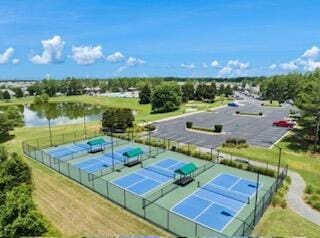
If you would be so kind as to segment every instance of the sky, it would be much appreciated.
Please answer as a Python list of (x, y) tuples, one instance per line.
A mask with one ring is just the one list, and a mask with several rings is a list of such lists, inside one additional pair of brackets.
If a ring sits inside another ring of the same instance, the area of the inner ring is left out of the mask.
[(60, 79), (68, 76), (109, 78), (136, 76), (140, 77), (163, 76), (192, 77), (231, 77), (269, 75), (287, 73), (291, 71), (309, 72), (320, 66), (320, 0), (314, 0), (201, 0), (123, 0), (119, 1), (97, 0), (55, 1), (41, 0), (1, 0), (0, 13), (0, 79), (41, 79), (45, 77)]

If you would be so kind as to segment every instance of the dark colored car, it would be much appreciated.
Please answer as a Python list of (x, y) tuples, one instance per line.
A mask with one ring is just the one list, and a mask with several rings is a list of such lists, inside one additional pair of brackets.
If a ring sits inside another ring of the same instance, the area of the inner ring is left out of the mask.
[(229, 104), (228, 102), (228, 106), (233, 107), (239, 107), (239, 105), (238, 104), (234, 102), (230, 102)]
[(280, 121), (275, 121), (273, 122), (273, 126), (282, 127), (284, 127), (293, 128), (295, 124), (293, 122), (284, 120), (278, 120)]

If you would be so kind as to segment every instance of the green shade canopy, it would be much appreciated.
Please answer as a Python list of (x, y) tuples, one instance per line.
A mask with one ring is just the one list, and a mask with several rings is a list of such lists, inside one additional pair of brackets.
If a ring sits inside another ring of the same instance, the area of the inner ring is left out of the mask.
[(128, 158), (132, 158), (140, 155), (143, 154), (143, 150), (142, 149), (137, 147), (138, 148), (133, 149), (123, 153), (123, 157), (124, 156)]
[(175, 169), (175, 173), (186, 176), (187, 175), (193, 172), (198, 169), (196, 165), (194, 163), (190, 163), (188, 164), (187, 164), (176, 170)]
[(106, 143), (104, 139), (100, 138), (98, 139), (94, 139), (87, 142), (88, 145), (93, 146), (98, 145), (102, 145)]

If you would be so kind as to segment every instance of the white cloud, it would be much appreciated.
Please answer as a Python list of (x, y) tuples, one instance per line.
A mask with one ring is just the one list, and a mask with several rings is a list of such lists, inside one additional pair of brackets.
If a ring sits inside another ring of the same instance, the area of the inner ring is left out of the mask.
[(0, 64), (4, 64), (8, 63), (14, 51), (14, 48), (11, 47), (7, 49), (1, 54), (0, 52)]
[(233, 70), (230, 66), (225, 66), (219, 70), (219, 74), (217, 74), (221, 77), (226, 76), (231, 74)]
[(97, 60), (102, 58), (103, 56), (102, 47), (99, 45), (94, 47), (92, 46), (72, 46), (72, 57), (74, 61), (78, 64), (87, 65), (95, 63)]
[(56, 34), (53, 38), (41, 41), (42, 47), (43, 47), (43, 51), (41, 55), (35, 55), (30, 58), (31, 63), (40, 64), (60, 63), (63, 61), (62, 56), (63, 51), (65, 44), (64, 40), (63, 42), (61, 38), (61, 37), (57, 35)]
[(296, 62), (294, 61), (290, 61), (292, 62), (284, 63), (280, 64), (280, 68), (287, 71), (297, 70), (299, 68)]
[(310, 59), (314, 59), (318, 57), (320, 54), (320, 48), (316, 46), (314, 46), (311, 48), (306, 50), (302, 56), (303, 57)]
[(229, 60), (227, 64), (227, 66), (230, 66), (231, 68), (243, 70), (248, 68), (250, 65), (250, 63), (248, 62), (242, 62), (238, 60)]
[(219, 62), (216, 60), (215, 60), (211, 62), (211, 66), (214, 68), (219, 68), (220, 66)]
[(182, 63), (180, 66), (180, 67), (190, 69), (194, 69), (195, 67), (195, 65), (193, 64), (186, 64)]
[(277, 65), (275, 64), (271, 64), (269, 67), (269, 69), (273, 70), (277, 68)]
[(20, 63), (20, 60), (16, 58), (15, 57), (12, 61), (12, 64), (16, 64)]
[(129, 57), (129, 58), (126, 63), (127, 66), (134, 66), (138, 65), (146, 63), (145, 62), (145, 61), (141, 59), (132, 57)]
[(209, 67), (207, 63), (202, 63), (202, 67), (206, 69), (207, 68)]
[(124, 55), (120, 52), (116, 52), (108, 56), (107, 57), (106, 59), (110, 62), (119, 62), (123, 60), (124, 59)]
[(320, 62), (318, 61), (314, 61), (310, 60), (308, 61), (307, 61), (305, 66), (304, 67), (305, 70), (308, 71), (313, 71), (317, 69), (318, 68), (320, 68)]

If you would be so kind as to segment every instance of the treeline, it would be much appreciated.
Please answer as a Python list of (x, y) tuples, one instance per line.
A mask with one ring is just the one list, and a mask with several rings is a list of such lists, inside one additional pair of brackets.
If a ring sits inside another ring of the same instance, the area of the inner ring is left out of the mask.
[[(53, 96), (59, 93), (66, 95), (79, 95), (84, 94), (87, 87), (94, 91), (95, 89), (103, 93), (107, 91), (116, 92), (126, 91), (131, 88), (134, 88), (140, 90), (147, 84), (153, 87), (160, 84), (164, 82), (193, 82), (198, 84), (212, 82), (217, 82), (210, 78), (195, 79), (181, 78), (124, 78), (104, 80), (100, 79), (85, 79), (71, 78), (67, 78), (63, 80), (45, 79), (44, 80), (35, 82), (35, 83), (27, 88), (29, 95), (40, 95), (44, 93), (48, 94), (49, 96)], [(11, 89), (17, 94), (22, 97), (23, 95), (18, 88)], [(232, 80), (223, 80), (227, 82), (232, 82)], [(236, 81), (245, 79), (243, 78), (239, 78)]]
[(177, 83), (173, 81), (169, 82), (162, 82), (156, 86), (152, 85), (148, 82), (142, 87), (139, 96), (140, 100), (139, 101), (140, 104), (147, 104), (151, 103), (153, 112), (167, 112), (177, 110), (182, 103), (186, 103), (190, 100), (199, 100), (210, 103), (214, 102), (215, 96), (218, 95), (222, 95), (227, 97), (233, 94), (233, 90), (230, 85), (225, 86), (222, 83), (218, 89), (215, 82), (207, 83), (196, 83), (192, 81), (187, 81), (183, 84), (181, 86)]
[(32, 193), (34, 188), (32, 182), (31, 170), (22, 160), (17, 153), (8, 154), (4, 146), (0, 146), (0, 237), (11, 237), (34, 236), (40, 236), (48, 231), (48, 225), (42, 216), (37, 212), (35, 204), (32, 199)]
[(318, 132), (318, 140), (316, 136), (318, 131), (317, 126), (319, 122), (320, 118), (320, 69), (316, 70), (316, 71), (304, 74), (300, 73), (291, 73), (286, 75), (274, 76), (268, 78), (260, 82), (260, 89), (262, 96), (269, 100), (278, 100), (279, 102), (283, 102), (289, 99), (292, 99), (297, 107), (301, 110), (301, 116), (299, 120), (299, 124), (301, 127), (304, 134), (304, 141), (314, 142), (318, 141), (317, 145), (315, 150), (320, 151), (319, 145), (320, 137)]

